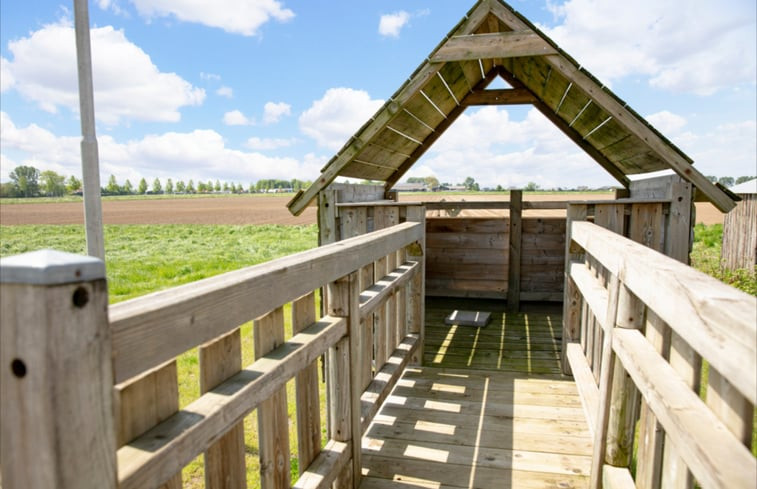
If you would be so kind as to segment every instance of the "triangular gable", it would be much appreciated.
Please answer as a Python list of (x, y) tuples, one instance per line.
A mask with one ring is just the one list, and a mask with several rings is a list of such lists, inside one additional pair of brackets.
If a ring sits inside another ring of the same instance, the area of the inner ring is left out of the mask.
[[(458, 25), (454, 28), (410, 77), (364, 126), (360, 128), (322, 170), (320, 177), (307, 189), (298, 193), (287, 206), (293, 214), (300, 214), (319, 192), (340, 176), (385, 181), (387, 190), (398, 181), (467, 107), (478, 105), (532, 104), (621, 184), (628, 188), (630, 175), (671, 169), (695, 186), (724, 213), (734, 207), (734, 202), (692, 166), (692, 160), (565, 53), (550, 39), (501, 0), (479, 0)], [(502, 77), (513, 89), (489, 90), (485, 89), (495, 77)]]

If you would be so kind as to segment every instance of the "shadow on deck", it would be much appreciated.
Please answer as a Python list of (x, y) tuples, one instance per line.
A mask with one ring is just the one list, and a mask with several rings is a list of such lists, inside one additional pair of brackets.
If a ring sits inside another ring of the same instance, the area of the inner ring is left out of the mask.
[[(560, 374), (561, 310), (554, 305), (527, 307), (519, 314), (506, 314), (503, 302), (448, 299), (429, 299), (427, 303), (424, 366), (407, 369), (366, 434), (363, 444), (364, 489), (400, 487), (451, 488), (576, 488), (587, 486), (591, 461), (592, 441), (573, 379)], [(492, 312), (490, 324), (484, 328), (444, 325), (444, 318), (454, 309)]]

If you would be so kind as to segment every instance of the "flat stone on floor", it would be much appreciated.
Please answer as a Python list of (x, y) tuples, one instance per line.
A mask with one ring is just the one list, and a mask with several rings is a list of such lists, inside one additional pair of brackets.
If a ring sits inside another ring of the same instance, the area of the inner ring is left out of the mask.
[(455, 310), (445, 318), (445, 324), (450, 325), (470, 326), (479, 327), (485, 327), (488, 323), (491, 316), (491, 312), (475, 311), (467, 311)]

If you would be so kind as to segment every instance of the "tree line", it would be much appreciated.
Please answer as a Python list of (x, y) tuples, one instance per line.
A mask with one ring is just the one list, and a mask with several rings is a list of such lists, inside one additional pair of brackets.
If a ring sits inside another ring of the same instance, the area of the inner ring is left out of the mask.
[[(156, 177), (149, 186), (146, 178), (141, 178), (135, 186), (128, 178), (121, 185), (115, 175), (110, 175), (107, 184), (101, 188), (101, 196), (118, 195), (183, 194), (236, 193), (296, 192), (309, 186), (312, 182), (295, 179), (288, 180), (278, 179), (263, 179), (250, 183), (247, 187), (237, 182), (222, 182), (218, 180), (199, 181), (167, 178), (163, 181)], [(68, 178), (50, 170), (40, 172), (37, 168), (25, 165), (16, 167), (9, 175), (10, 181), (0, 184), (0, 197), (30, 198), (35, 197), (61, 197), (67, 195), (81, 195), (83, 188), (82, 180), (73, 175)]]

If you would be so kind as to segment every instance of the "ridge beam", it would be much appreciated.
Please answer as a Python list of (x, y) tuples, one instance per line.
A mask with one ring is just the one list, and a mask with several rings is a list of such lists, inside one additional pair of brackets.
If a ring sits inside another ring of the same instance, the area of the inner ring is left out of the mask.
[(519, 31), (465, 35), (452, 37), (428, 60), (433, 63), (476, 60), (480, 59), (503, 58), (557, 54), (556, 50), (540, 36), (532, 31)]
[(502, 89), (480, 90), (472, 92), (462, 100), (461, 104), (467, 106), (498, 105), (516, 105), (533, 104), (539, 101), (531, 91), (524, 88), (515, 88), (513, 89)]

